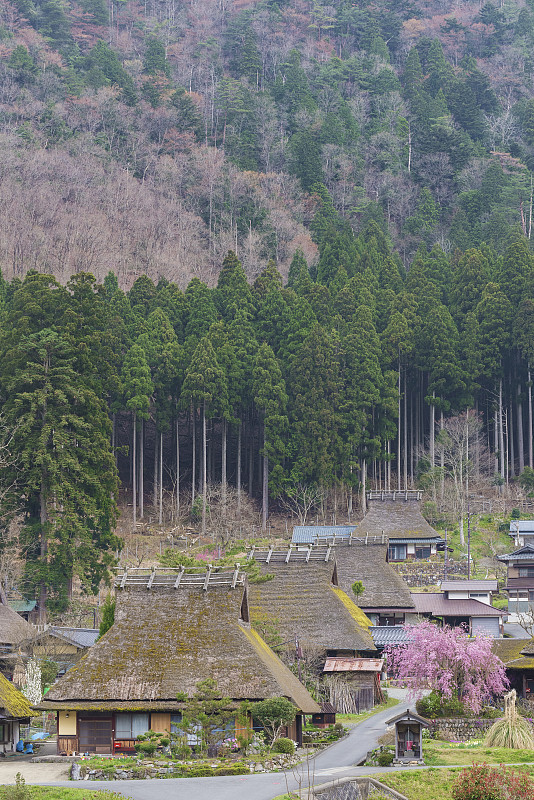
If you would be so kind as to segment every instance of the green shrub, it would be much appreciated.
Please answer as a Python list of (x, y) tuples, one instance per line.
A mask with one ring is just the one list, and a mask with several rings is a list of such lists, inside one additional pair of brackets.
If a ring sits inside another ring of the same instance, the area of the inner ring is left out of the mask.
[(242, 775), (249, 774), (250, 772), (249, 768), (245, 764), (241, 763), (237, 763), (227, 766), (223, 766), (219, 767), (214, 770), (214, 774), (217, 776)]
[(186, 777), (210, 777), (215, 775), (215, 771), (212, 767), (205, 765), (199, 765), (186, 768), (182, 768), (181, 773)]
[(26, 786), (24, 778), (19, 771), (15, 776), (16, 785), (4, 787), (4, 791), (2, 795), (3, 800), (30, 800), (31, 796), (31, 792), (30, 788)]
[(286, 737), (281, 737), (273, 743), (272, 748), (271, 748), (273, 752), (278, 753), (293, 754), (295, 751), (295, 743), (290, 739)]
[(424, 717), (434, 719), (440, 717), (456, 717), (465, 715), (465, 709), (462, 703), (456, 697), (444, 698), (434, 691), (427, 696), (419, 699), (416, 703), (416, 707), (417, 713)]
[(303, 739), (303, 744), (309, 744), (313, 742), (313, 737), (308, 734), (303, 734), (302, 741)]
[(171, 739), (164, 737), (160, 739), (159, 744), (164, 747), (167, 747), (169, 744)]
[(379, 766), (384, 767), (390, 766), (392, 763), (394, 758), (394, 754), (390, 751), (383, 751), (378, 755), (377, 762)]
[(136, 743), (135, 748), (138, 752), (152, 756), (156, 750), (157, 746), (156, 742), (152, 741), (140, 741), (142, 742)]

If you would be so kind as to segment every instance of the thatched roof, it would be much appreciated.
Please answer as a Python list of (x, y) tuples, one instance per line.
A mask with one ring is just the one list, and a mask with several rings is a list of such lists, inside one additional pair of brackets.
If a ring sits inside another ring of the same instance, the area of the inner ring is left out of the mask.
[(25, 696), (11, 683), (0, 673), (0, 717), (27, 718), (31, 717), (31, 710), (29, 702)]
[(534, 670), (534, 639), (526, 639), (511, 638), (507, 639), (495, 639), (492, 643), (492, 651), (498, 656), (508, 669), (523, 669)]
[(237, 701), (245, 699), (257, 700), (279, 696), (288, 697), (305, 713), (318, 713), (318, 706), (303, 686), (247, 623), (248, 615), (246, 587), (229, 588), (228, 584), (208, 587), (161, 585), (147, 589), (146, 585), (127, 585), (118, 591), (114, 625), (49, 692), (40, 708), (136, 708), (147, 702), (151, 708), (181, 708), (183, 704), (176, 700), (178, 693), (194, 696), (199, 681), (209, 678), (215, 679), (221, 696)]
[(324, 649), (343, 649), (361, 651), (374, 651), (375, 647), (368, 629), (370, 622), (358, 606), (337, 586), (331, 582), (337, 583), (335, 563), (315, 560), (288, 561), (271, 561), (267, 564), (265, 553), (254, 553), (262, 574), (275, 576), (271, 580), (249, 584), (249, 598), (251, 621), (258, 625), (270, 621), (288, 647), (294, 647), (295, 637), (302, 646)]
[(364, 586), (364, 592), (358, 599), (358, 605), (363, 609), (414, 609), (414, 603), (408, 587), (397, 571), (386, 561), (387, 555), (387, 545), (378, 544), (358, 545), (336, 545), (335, 550), (337, 574), (339, 585), (348, 595), (352, 594), (351, 586), (354, 582), (360, 580)]
[(0, 602), (0, 647), (3, 645), (17, 645), (25, 640), (34, 638), (37, 633), (37, 629), (23, 618), (7, 605)]
[(429, 524), (422, 515), (419, 501), (415, 500), (383, 500), (374, 500), (369, 503), (369, 509), (357, 530), (357, 535), (361, 536), (363, 532), (378, 536), (382, 532), (392, 540), (401, 539), (429, 539), (441, 541), (442, 537)]

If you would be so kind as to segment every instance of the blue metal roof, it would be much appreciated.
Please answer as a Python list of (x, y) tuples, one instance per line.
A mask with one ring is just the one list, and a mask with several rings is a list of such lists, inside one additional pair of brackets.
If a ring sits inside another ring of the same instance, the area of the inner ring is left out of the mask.
[(356, 530), (357, 526), (296, 526), (293, 528), (292, 543), (297, 544), (314, 544), (318, 538), (342, 539), (347, 538)]
[(424, 544), (440, 544), (445, 541), (438, 535), (433, 538), (396, 538), (394, 535), (390, 534), (389, 538), (389, 542), (390, 546), (400, 544), (414, 544), (417, 546)]
[(528, 532), (534, 534), (534, 520), (511, 520), (509, 530), (510, 534), (514, 535), (518, 533), (524, 533)]

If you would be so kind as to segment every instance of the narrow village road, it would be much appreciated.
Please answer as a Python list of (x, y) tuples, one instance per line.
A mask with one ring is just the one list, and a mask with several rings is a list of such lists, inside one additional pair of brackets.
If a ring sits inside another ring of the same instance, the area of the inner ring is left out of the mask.
[[(237, 800), (269, 800), (287, 791), (305, 787), (313, 783), (320, 784), (345, 776), (375, 773), (377, 768), (360, 768), (353, 766), (365, 757), (366, 753), (376, 745), (377, 739), (385, 732), (385, 721), (408, 707), (405, 690), (392, 689), (390, 695), (401, 698), (399, 705), (374, 715), (353, 728), (348, 736), (321, 753), (314, 759), (286, 773), (275, 773), (209, 778), (153, 780), (78, 783), (54, 782), (47, 785), (87, 788), (94, 790), (113, 790), (135, 800)], [(29, 764), (21, 769), (22, 775), (27, 770), (26, 783), (41, 783), (36, 774), (38, 765)], [(0, 768), (0, 782), (2, 777)]]

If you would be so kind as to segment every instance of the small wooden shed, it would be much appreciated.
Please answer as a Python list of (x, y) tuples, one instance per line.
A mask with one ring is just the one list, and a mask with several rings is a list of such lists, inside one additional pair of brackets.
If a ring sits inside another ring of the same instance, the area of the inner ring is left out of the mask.
[(423, 763), (422, 750), (422, 732), (424, 727), (428, 727), (428, 722), (424, 718), (413, 712), (408, 709), (406, 711), (398, 715), (387, 721), (387, 725), (395, 724), (395, 756), (394, 763), (401, 763), (414, 762)]

